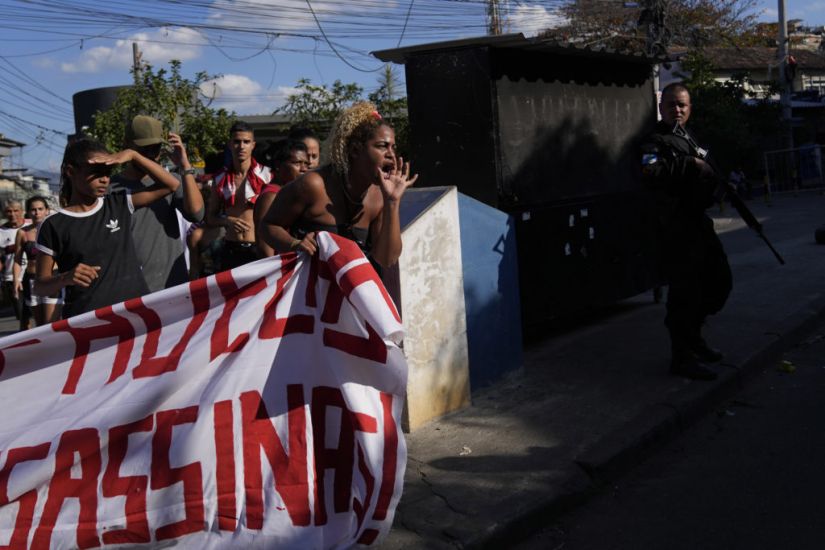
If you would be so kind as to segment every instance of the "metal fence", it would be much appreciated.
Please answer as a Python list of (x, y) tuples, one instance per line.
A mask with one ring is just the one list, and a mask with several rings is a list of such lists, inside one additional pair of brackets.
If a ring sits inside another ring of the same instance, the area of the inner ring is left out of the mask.
[(818, 189), (825, 189), (825, 176), (823, 172), (823, 160), (822, 145), (806, 145), (799, 148), (767, 151), (763, 155), (764, 180), (767, 193), (797, 192), (801, 190)]

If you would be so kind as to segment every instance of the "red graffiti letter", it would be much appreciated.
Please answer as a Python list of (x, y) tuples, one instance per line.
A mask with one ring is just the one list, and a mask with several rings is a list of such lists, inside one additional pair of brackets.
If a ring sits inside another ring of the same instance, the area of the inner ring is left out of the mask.
[(15, 465), (25, 461), (42, 460), (46, 458), (50, 447), (50, 443), (44, 443), (36, 446), (16, 448), (9, 450), (5, 464), (0, 473), (0, 508), (14, 502), (19, 502), (17, 517), (9, 544), (2, 548), (26, 548), (32, 523), (33, 515), (37, 499), (37, 489), (31, 489), (10, 502), (8, 495), (8, 484), (11, 472)]
[[(339, 513), (348, 511), (350, 506), (355, 450), (355, 430), (370, 433), (377, 432), (377, 420), (367, 415), (350, 411), (347, 407), (342, 393), (339, 388), (325, 387), (315, 387), (312, 393), (312, 417), (315, 466), (315, 525), (323, 525), (327, 523), (324, 479), (326, 469), (330, 468), (334, 469), (334, 512)], [(341, 409), (340, 433), (337, 449), (327, 449), (325, 445), (326, 433), (326, 410), (329, 406)]]
[(287, 390), (289, 445), (289, 456), (285, 452), (284, 447), (271, 421), (260, 393), (253, 391), (243, 393), (240, 398), (242, 409), (242, 430), (246, 502), (246, 522), (249, 529), (261, 529), (263, 525), (263, 487), (261, 457), (261, 448), (263, 448), (274, 474), (275, 487), (281, 497), (294, 525), (305, 526), (310, 524), (309, 492), (307, 465), (306, 416), (302, 385), (288, 385)]
[[(344, 294), (349, 297), (354, 288), (368, 281), (374, 282), (381, 293), (387, 306), (393, 314), (397, 321), (402, 321), (392, 300), (375, 270), (370, 263), (364, 263), (351, 268), (341, 276), (339, 284)], [(336, 276), (339, 271), (354, 258), (358, 258), (362, 253), (355, 242), (338, 236), (333, 236), (340, 249), (328, 259), (328, 263), (330, 271)]]
[(71, 327), (66, 319), (55, 322), (52, 326), (56, 332), (69, 332), (75, 340), (76, 347), (73, 360), (62, 393), (71, 394), (75, 393), (77, 385), (83, 370), (93, 340), (99, 339), (114, 338), (118, 339), (117, 349), (110, 377), (107, 383), (111, 383), (124, 373), (127, 367), (128, 360), (133, 348), (135, 333), (134, 328), (128, 320), (114, 313), (111, 305), (95, 311), (95, 315), (107, 323), (86, 327)]
[(216, 473), (218, 520), (220, 530), (232, 531), (236, 530), (237, 520), (235, 485), (236, 485), (232, 402), (227, 400), (214, 403), (214, 434), (216, 449)]
[(143, 543), (151, 542), (146, 512), (146, 492), (148, 484), (148, 475), (120, 477), (120, 467), (127, 454), (129, 435), (133, 433), (151, 431), (153, 426), (153, 416), (149, 415), (144, 419), (109, 429), (109, 459), (102, 481), (102, 495), (109, 498), (125, 495), (125, 513), (126, 525), (125, 529), (108, 530), (103, 533), (103, 543), (108, 544)]
[(157, 376), (163, 373), (176, 370), (183, 354), (192, 337), (202, 325), (208, 313), (210, 304), (207, 283), (207, 279), (199, 279), (189, 283), (189, 290), (193, 306), (193, 315), (178, 343), (173, 348), (168, 356), (156, 357), (162, 324), (161, 320), (156, 312), (146, 307), (140, 298), (128, 301), (125, 305), (128, 310), (134, 312), (142, 318), (147, 327), (147, 332), (140, 363), (132, 371), (133, 379)]
[[(32, 542), (32, 549), (48, 549), (57, 518), (64, 501), (68, 498), (79, 498), (79, 516), (76, 537), (78, 548), (91, 548), (101, 546), (97, 531), (97, 510), (98, 502), (97, 493), (98, 479), (101, 469), (100, 440), (97, 430), (92, 427), (64, 432), (61, 436), (55, 456), (55, 471), (50, 484), (47, 498), (39, 525), (35, 532)], [(80, 456), (81, 478), (73, 478), (71, 472), (76, 452)]]
[(294, 270), (296, 259), (295, 255), (284, 258), (282, 256), (281, 275), (277, 281), (275, 293), (265, 307), (264, 313), (258, 335), (260, 339), (268, 339), (279, 338), (292, 333), (312, 334), (314, 330), (314, 316), (298, 314), (282, 318), (277, 318), (277, 306), (283, 296), (285, 285), (290, 279)]
[(220, 290), (225, 300), (223, 311), (216, 323), (211, 338), (211, 347), (210, 360), (213, 360), (221, 354), (227, 352), (232, 353), (241, 350), (249, 340), (249, 333), (245, 332), (240, 333), (229, 345), (229, 325), (232, 314), (241, 299), (248, 298), (255, 295), (267, 286), (264, 277), (257, 279), (240, 288), (234, 282), (231, 271), (217, 273), (216, 278)]
[(183, 496), (185, 507), (185, 519), (159, 527), (154, 533), (158, 541), (178, 537), (205, 529), (201, 462), (194, 462), (182, 467), (171, 468), (169, 453), (171, 447), (173, 426), (197, 421), (198, 405), (185, 408), (158, 412), (156, 416), (156, 429), (152, 442), (151, 489), (156, 490), (166, 488), (180, 482), (183, 484)]

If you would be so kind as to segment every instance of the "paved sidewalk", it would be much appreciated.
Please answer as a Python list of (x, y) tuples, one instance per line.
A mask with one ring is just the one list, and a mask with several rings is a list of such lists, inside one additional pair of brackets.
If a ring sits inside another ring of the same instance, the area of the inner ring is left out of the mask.
[(765, 246), (730, 211), (714, 216), (734, 272), (734, 290), (724, 311), (710, 320), (706, 330), (707, 340), (727, 352), (716, 382), (695, 382), (668, 375), (669, 345), (663, 324), (664, 304), (654, 304), (650, 293), (622, 302), (586, 326), (551, 336), (526, 350), (524, 366), (501, 383), (473, 394), (473, 406), (427, 425), (407, 436), (409, 456), (403, 497), (398, 508), (393, 530), (381, 548), (432, 548), (503, 547), (518, 540), (518, 534), (546, 524), (548, 518), (588, 495), (641, 459), (741, 386), (744, 378), (764, 367), (772, 368), (781, 351), (811, 329), (825, 309), (825, 247), (814, 244), (814, 229), (825, 222), (825, 197), (812, 193), (775, 199), (771, 208), (757, 201), (750, 204), (788, 264), (780, 267)]

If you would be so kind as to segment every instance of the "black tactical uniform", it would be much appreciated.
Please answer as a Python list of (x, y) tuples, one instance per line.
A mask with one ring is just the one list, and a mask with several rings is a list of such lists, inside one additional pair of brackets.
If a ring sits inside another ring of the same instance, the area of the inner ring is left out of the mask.
[(704, 211), (713, 204), (719, 181), (708, 163), (695, 160), (707, 158), (707, 154), (681, 126), (660, 122), (643, 147), (642, 154), (643, 172), (646, 183), (655, 194), (661, 239), (661, 265), (669, 286), (665, 323), (670, 333), (673, 351), (672, 372), (692, 378), (713, 379), (716, 375), (698, 363), (719, 361), (722, 357), (721, 353), (708, 347), (701, 336), (701, 327), (706, 317), (721, 310), (732, 288), (732, 276), (725, 252), (714, 230), (712, 221)]

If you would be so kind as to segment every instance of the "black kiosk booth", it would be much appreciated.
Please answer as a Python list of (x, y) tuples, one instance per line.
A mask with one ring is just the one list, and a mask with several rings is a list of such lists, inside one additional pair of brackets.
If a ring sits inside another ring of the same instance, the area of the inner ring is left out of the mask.
[(578, 47), (513, 34), (420, 45), (372, 53), (382, 61), (405, 64), (414, 171), (420, 174), (418, 186), (457, 185), (458, 191), (512, 215), (516, 228), (522, 313), (526, 331), (558, 316), (635, 295), (656, 285), (654, 211), (641, 186), (638, 143), (656, 124), (656, 99), (652, 57)]

